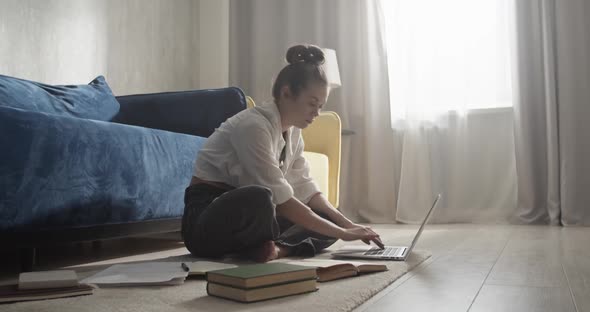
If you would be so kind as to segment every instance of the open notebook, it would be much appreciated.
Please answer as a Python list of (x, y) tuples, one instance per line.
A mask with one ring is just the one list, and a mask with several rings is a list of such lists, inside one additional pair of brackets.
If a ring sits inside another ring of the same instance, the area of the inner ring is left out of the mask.
[(387, 266), (382, 263), (377, 263), (354, 261), (347, 261), (327, 259), (322, 259), (311, 258), (307, 259), (286, 261), (286, 263), (313, 267), (317, 267), (318, 281), (321, 282), (325, 282), (343, 278), (355, 276), (366, 273), (379, 272), (388, 270)]

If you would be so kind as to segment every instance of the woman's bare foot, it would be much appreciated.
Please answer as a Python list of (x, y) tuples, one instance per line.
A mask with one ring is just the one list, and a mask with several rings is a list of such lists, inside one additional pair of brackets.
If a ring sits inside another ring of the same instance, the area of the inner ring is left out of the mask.
[(276, 246), (273, 241), (266, 241), (260, 245), (247, 251), (246, 256), (252, 260), (263, 263), (278, 258), (278, 253), (276, 249)]
[(282, 258), (290, 255), (291, 249), (291, 247), (281, 246), (277, 246), (278, 252), (277, 250), (278, 256), (277, 258)]
[(245, 255), (252, 260), (263, 263), (269, 261), (287, 256), (289, 254), (290, 248), (282, 246), (278, 246), (272, 241), (267, 241), (259, 246), (252, 249), (248, 251)]

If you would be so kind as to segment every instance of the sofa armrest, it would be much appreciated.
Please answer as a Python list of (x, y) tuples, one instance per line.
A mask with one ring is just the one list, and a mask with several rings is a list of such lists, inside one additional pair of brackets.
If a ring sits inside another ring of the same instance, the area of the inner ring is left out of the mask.
[(321, 113), (312, 124), (302, 131), (305, 144), (305, 151), (319, 153), (327, 156), (329, 163), (329, 186), (328, 199), (333, 206), (337, 208), (339, 205), (339, 186), (341, 155), (341, 122), (339, 116), (334, 112), (327, 111)]
[(184, 209), (183, 198), (184, 190), (190, 181), (194, 160), (204, 139), (199, 137), (108, 122), (53, 115), (10, 108), (0, 107), (0, 146), (6, 147), (0, 155), (0, 231), (7, 231), (88, 226), (100, 224), (113, 224), (164, 218), (181, 217)]
[(116, 97), (121, 106), (119, 113), (113, 120), (114, 122), (175, 132), (206, 137), (210, 136), (217, 127), (228, 118), (246, 108), (246, 97), (241, 89), (234, 87), (227, 88), (185, 91), (121, 96)]

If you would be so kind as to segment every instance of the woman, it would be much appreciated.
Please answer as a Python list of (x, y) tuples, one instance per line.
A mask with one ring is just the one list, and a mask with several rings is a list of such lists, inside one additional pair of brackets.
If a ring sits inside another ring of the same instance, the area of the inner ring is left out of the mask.
[(182, 227), (182, 232), (186, 247), (196, 256), (217, 257), (232, 253), (240, 254), (259, 262), (264, 262), (289, 255), (300, 256), (311, 256), (334, 243), (339, 238), (347, 241), (362, 240), (368, 244), (372, 241), (382, 246), (379, 236), (370, 228), (353, 223), (332, 206), (310, 177), (308, 164), (303, 155), (303, 144), (301, 130), (311, 124), (322, 108), (328, 97), (329, 89), (325, 73), (323, 69), (324, 57), (322, 50), (315, 46), (296, 45), (287, 50), (286, 58), (289, 64), (281, 70), (273, 86), (272, 93), (274, 101), (241, 112), (225, 121), (208, 139), (198, 154), (193, 178), (185, 193), (185, 208)]

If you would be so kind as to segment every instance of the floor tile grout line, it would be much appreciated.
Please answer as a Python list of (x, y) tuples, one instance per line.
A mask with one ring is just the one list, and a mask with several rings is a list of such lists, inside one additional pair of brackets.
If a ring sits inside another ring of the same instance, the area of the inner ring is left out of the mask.
[[(397, 289), (409, 280), (413, 278), (417, 273), (431, 265), (437, 260), (443, 257), (451, 254), (461, 246), (461, 244), (452, 248), (451, 251), (447, 251), (446, 253), (436, 256), (432, 255), (422, 263), (415, 267), (410, 271), (403, 275), (400, 279), (405, 278), (405, 279), (395, 286), (388, 290), (389, 286), (394, 285), (396, 281), (392, 284), (387, 287), (371, 298), (376, 300), (367, 305), (368, 301), (364, 303), (360, 306), (354, 309), (355, 312), (363, 312), (367, 310), (371, 306), (376, 304), (386, 296), (391, 293)], [(362, 307), (365, 306), (362, 310), (357, 310)], [(374, 298), (378, 296), (378, 298)]]
[[(447, 254), (442, 255), (438, 255), (436, 256), (432, 255), (427, 259), (423, 262), (419, 264), (390, 285), (371, 298), (375, 301), (367, 305), (368, 301), (358, 307), (353, 311), (359, 312), (363, 312), (367, 310), (371, 306), (375, 304), (386, 296), (391, 293), (397, 289), (409, 280), (413, 278), (417, 273), (431, 265), (437, 260)], [(366, 305), (362, 310), (356, 310), (359, 308)], [(390, 289), (387, 289), (394, 284), (395, 286)], [(395, 282), (399, 281), (399, 283)], [(377, 298), (375, 297), (380, 296)]]
[[(365, 311), (382, 299), (390, 293), (394, 291), (416, 275), (417, 272), (431, 265), (435, 261), (433, 257), (431, 256), (423, 262), (419, 264), (410, 271), (401, 276), (398, 280), (396, 280), (390, 285), (373, 296), (369, 300), (373, 299), (376, 302), (372, 302), (368, 305), (369, 301), (363, 303), (359, 306), (352, 310), (358, 312), (363, 312)], [(391, 285), (396, 285), (391, 290), (387, 290)], [(399, 281), (399, 283), (395, 282)]]
[(501, 257), (510, 241), (512, 236), (511, 234), (517, 229), (513, 228), (512, 228), (501, 251), (500, 251), (488, 273), (482, 282), (482, 283), (474, 297), (469, 306), (467, 310), (468, 311), (470, 311), (473, 305), (480, 293), (490, 275), (497, 263), (500, 257)]
[[(436, 261), (446, 256), (452, 255), (455, 251), (459, 249), (467, 243), (467, 241), (463, 241), (462, 243), (454, 247), (442, 254), (436, 256), (432, 256), (424, 262), (420, 264), (411, 271), (407, 273), (399, 279), (409, 275), (408, 277), (391, 289), (387, 290), (388, 287), (380, 292), (371, 299), (376, 300), (367, 305), (368, 301), (364, 303), (360, 306), (353, 310), (356, 312), (364, 312), (372, 306), (376, 304), (385, 297), (389, 294), (393, 292), (400, 287), (409, 280), (413, 278), (417, 273), (431, 265)], [(362, 310), (358, 310), (358, 308), (364, 307)], [(379, 299), (374, 297), (379, 296)]]
[(491, 283), (487, 283), (485, 284), (489, 286), (510, 287), (527, 288), (548, 289), (555, 289), (566, 288), (563, 286), (559, 286), (551, 285), (547, 286), (543, 285), (534, 285), (520, 284), (500, 283), (493, 282)]
[(570, 280), (567, 274), (562, 260), (561, 264), (562, 270), (567, 282), (568, 287), (571, 299), (574, 306), (575, 311), (578, 312), (579, 310), (575, 299), (571, 285)]
[[(404, 284), (405, 282), (410, 279), (416, 275), (416, 273), (424, 269), (434, 263), (435, 261), (440, 259), (446, 256), (448, 256), (452, 254), (458, 249), (460, 248), (462, 244), (466, 244), (465, 243), (464, 241), (463, 243), (456, 246), (449, 251), (448, 251), (443, 254), (438, 255), (429, 257), (433, 260), (428, 264), (423, 267), (422, 267), (418, 270), (417, 270), (406, 280), (405, 279)], [(402, 285), (403, 283), (399, 283), (401, 284), (399, 285), (393, 289), (392, 290), (392, 291)]]

